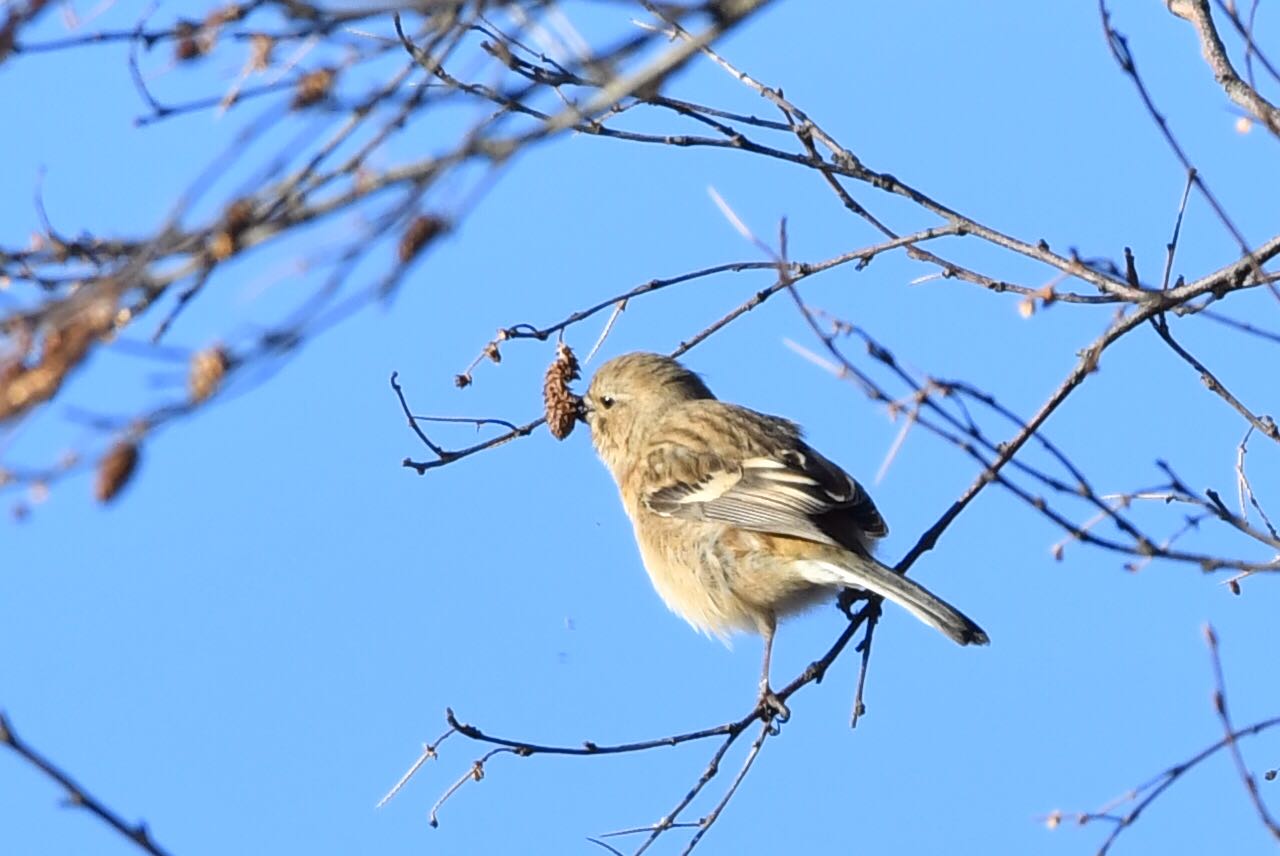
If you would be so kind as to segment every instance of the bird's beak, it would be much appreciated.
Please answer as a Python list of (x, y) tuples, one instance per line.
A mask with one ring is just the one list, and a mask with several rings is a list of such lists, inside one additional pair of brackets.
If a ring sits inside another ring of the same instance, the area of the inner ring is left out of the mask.
[(577, 413), (576, 415), (578, 420), (585, 423), (590, 427), (593, 410), (585, 399), (579, 399), (577, 407)]

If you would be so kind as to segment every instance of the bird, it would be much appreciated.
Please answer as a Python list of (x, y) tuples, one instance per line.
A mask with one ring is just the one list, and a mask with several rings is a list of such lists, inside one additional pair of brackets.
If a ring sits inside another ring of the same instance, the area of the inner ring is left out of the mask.
[(873, 558), (874, 545), (889, 532), (884, 519), (865, 489), (854, 478), (807, 444), (797, 423), (717, 399), (702, 378), (669, 356), (636, 351), (610, 359), (596, 371), (581, 402), (578, 417), (588, 425), (594, 449), (615, 480), (650, 581), (667, 606), (699, 631), (724, 638), (737, 630), (759, 633), (765, 645), (757, 701), (783, 720), (790, 714), (770, 686), (770, 659), (779, 619), (807, 609), (848, 588), (890, 600), (961, 645), (986, 645), (989, 636), (972, 620), (919, 584)]

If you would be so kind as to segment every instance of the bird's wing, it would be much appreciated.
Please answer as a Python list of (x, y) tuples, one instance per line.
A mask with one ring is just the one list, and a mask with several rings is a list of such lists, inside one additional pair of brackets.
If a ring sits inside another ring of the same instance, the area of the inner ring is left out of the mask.
[[(690, 431), (674, 431), (655, 437), (646, 460), (644, 503), (651, 511), (664, 516), (720, 522), (750, 530), (797, 537), (864, 552), (870, 541), (888, 533), (886, 524), (864, 489), (848, 474), (804, 443), (792, 423), (751, 414), (766, 419), (771, 430), (738, 444), (746, 447), (743, 456), (716, 455)], [(740, 440), (742, 432), (732, 432)]]

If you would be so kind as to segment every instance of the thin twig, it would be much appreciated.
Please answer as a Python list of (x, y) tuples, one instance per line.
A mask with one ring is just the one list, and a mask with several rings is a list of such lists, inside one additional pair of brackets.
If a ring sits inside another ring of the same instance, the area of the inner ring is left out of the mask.
[(156, 844), (145, 823), (131, 824), (78, 783), (67, 773), (19, 737), (14, 730), (11, 721), (0, 712), (0, 745), (6, 746), (27, 763), (58, 784), (68, 794), (67, 806), (84, 809), (105, 823), (141, 850), (153, 856), (170, 856), (169, 852)]
[(1187, 177), (1178, 207), (1171, 239), (1167, 245), (1166, 258), (1161, 283), (1161, 291), (1168, 289), (1184, 215), (1189, 197), (1195, 178), (1195, 169), (1188, 169)]
[(424, 744), (422, 753), (402, 776), (378, 802), (374, 808), (381, 808), (389, 802), (409, 781), (427, 761), (438, 757), (438, 747), (457, 730), (451, 727), (434, 741), (428, 744)]
[(1280, 826), (1272, 816), (1262, 799), (1255, 779), (1249, 770), (1237, 741), (1230, 717), (1224, 676), (1219, 649), (1218, 636), (1211, 625), (1205, 625), (1204, 634), (1210, 652), (1215, 686), (1213, 697), (1214, 706), (1223, 726), (1224, 739), (1240, 779), (1261, 822), (1276, 840), (1280, 842)]

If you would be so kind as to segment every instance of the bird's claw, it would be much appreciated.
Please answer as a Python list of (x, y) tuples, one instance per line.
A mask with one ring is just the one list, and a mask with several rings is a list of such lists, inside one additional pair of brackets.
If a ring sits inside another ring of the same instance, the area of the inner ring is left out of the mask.
[(762, 716), (768, 719), (775, 719), (779, 723), (784, 723), (789, 720), (790, 716), (789, 708), (773, 691), (769, 686), (763, 685), (758, 700), (758, 710)]

